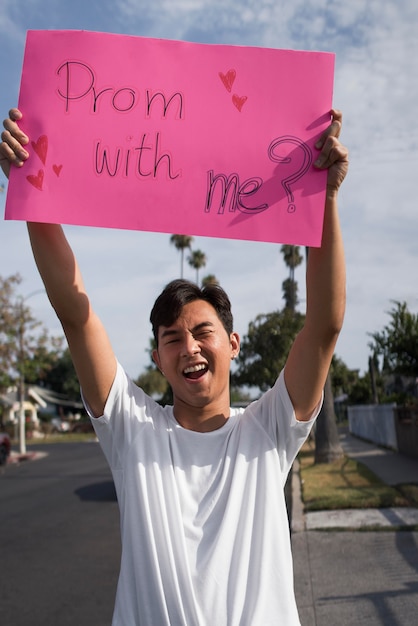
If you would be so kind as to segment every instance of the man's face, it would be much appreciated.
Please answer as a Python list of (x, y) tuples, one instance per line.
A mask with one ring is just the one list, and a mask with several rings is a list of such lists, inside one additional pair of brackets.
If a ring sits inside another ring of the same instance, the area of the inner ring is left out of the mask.
[(184, 306), (178, 319), (170, 327), (160, 326), (158, 333), (158, 349), (153, 352), (153, 357), (158, 367), (164, 374), (173, 390), (175, 408), (201, 409), (210, 410), (212, 405), (215, 412), (222, 403), (229, 407), (229, 380), (231, 359), (239, 353), (239, 336), (235, 333), (228, 335), (214, 308), (207, 301), (197, 300)]

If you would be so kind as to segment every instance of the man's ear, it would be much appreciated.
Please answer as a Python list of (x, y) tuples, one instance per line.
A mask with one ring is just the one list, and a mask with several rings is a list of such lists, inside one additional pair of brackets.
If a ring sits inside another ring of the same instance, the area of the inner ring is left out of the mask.
[(230, 337), (231, 353), (231, 359), (233, 359), (237, 357), (240, 351), (240, 338), (238, 334), (239, 333), (233, 332)]
[(160, 360), (158, 350), (156, 349), (155, 348), (152, 352), (152, 358), (154, 362), (160, 371), (162, 372)]

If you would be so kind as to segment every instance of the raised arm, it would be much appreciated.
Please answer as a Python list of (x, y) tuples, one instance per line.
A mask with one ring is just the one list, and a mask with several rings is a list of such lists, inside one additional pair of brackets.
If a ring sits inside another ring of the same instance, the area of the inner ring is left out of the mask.
[[(29, 223), (28, 230), (35, 261), (52, 305), (61, 323), (66, 336), (74, 365), (86, 400), (95, 416), (101, 415), (116, 372), (116, 360), (107, 334), (100, 320), (92, 309), (76, 259), (66, 239), (61, 226), (53, 224)], [(4, 172), (8, 177), (11, 162), (20, 167), (29, 156), (23, 147), (29, 140), (20, 130), (17, 122), (21, 119), (21, 115), (16, 109), (12, 109), (8, 120), (4, 122), (5, 130), (2, 134), (2, 142), (0, 146), (0, 164)]]
[(298, 420), (307, 420), (319, 402), (331, 362), (336, 343), (343, 324), (346, 297), (345, 292), (346, 285), (344, 252), (338, 212), (338, 191), (348, 169), (348, 151), (338, 140), (341, 128), (342, 116), (340, 112), (334, 110), (332, 123), (316, 145), (321, 150), (315, 165), (320, 169), (328, 169), (328, 174), (322, 244), (320, 248), (310, 248), (308, 253), (307, 276), (307, 299), (306, 320), (303, 328), (296, 338), (289, 354), (285, 369), (285, 380)]

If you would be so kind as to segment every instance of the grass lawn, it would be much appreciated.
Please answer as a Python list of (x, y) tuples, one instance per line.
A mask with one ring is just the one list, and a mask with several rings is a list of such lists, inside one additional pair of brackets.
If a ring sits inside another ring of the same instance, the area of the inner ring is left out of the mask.
[(352, 508), (375, 508), (413, 506), (418, 506), (418, 484), (400, 485), (396, 487), (389, 486), (384, 483), (364, 465), (345, 456), (341, 459), (329, 464), (314, 464), (314, 449), (312, 444), (306, 443), (299, 454), (300, 472), (302, 484), (302, 497), (306, 511), (325, 510), (334, 510)]
[[(96, 436), (94, 432), (89, 432), (87, 433), (55, 433), (46, 435), (45, 437), (29, 438), (26, 441), (26, 445), (28, 446), (40, 444), (44, 444), (84, 442), (88, 442), (94, 440)], [(16, 440), (12, 440), (12, 444), (17, 445), (20, 443)]]

